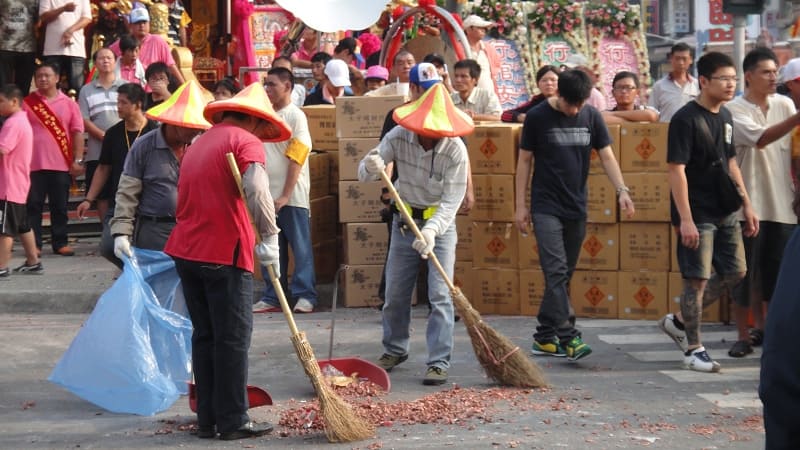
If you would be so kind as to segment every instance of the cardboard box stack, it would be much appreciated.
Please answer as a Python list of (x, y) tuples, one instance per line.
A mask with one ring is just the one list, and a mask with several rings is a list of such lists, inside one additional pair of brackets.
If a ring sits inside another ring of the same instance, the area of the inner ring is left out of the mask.
[(384, 207), (381, 198), (382, 181), (359, 183), (357, 174), (359, 162), (371, 150), (377, 146), (386, 115), (393, 108), (403, 103), (403, 98), (398, 96), (385, 97), (344, 97), (337, 99), (335, 110), (336, 167), (335, 172), (336, 192), (338, 196), (338, 228), (341, 238), (341, 256), (338, 263), (346, 265), (347, 269), (341, 272), (340, 287), (340, 297), (346, 307), (374, 306), (380, 303), (378, 290), (388, 247), (388, 228), (381, 220), (380, 212)]

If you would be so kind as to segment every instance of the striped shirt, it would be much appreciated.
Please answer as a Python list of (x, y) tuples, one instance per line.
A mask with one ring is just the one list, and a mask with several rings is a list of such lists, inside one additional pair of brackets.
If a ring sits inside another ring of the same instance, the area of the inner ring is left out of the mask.
[[(446, 232), (451, 225), (466, 193), (468, 162), (466, 148), (461, 138), (441, 138), (432, 150), (427, 151), (420, 145), (416, 134), (400, 126), (396, 126), (384, 136), (378, 146), (366, 155), (379, 154), (386, 163), (394, 162), (398, 177), (394, 184), (402, 199), (411, 206), (417, 208), (437, 207), (436, 213), (426, 222), (425, 227), (433, 229), (438, 237)], [(367, 173), (362, 159), (358, 171), (359, 181), (375, 181), (378, 176)]]
[[(102, 130), (105, 131), (120, 120), (117, 111), (117, 90), (120, 85), (127, 83), (123, 79), (115, 79), (108, 89), (104, 88), (98, 80), (88, 83), (81, 88), (78, 101), (83, 119), (89, 121)], [(101, 152), (102, 144), (102, 140), (89, 135), (87, 150), (84, 157), (84, 161), (93, 161), (98, 160)]]

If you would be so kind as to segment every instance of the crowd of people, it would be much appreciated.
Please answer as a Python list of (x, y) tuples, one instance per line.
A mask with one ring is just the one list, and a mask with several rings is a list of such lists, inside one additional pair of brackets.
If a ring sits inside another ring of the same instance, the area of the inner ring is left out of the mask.
[[(192, 354), (198, 395), (199, 437), (235, 439), (268, 433), (272, 426), (249, 421), (245, 391), (252, 313), (282, 310), (266, 269), (273, 266), (297, 313), (313, 313), (318, 303), (311, 242), (308, 158), (312, 145), (303, 105), (332, 104), (341, 96), (406, 95), (407, 103), (389, 112), (379, 145), (360, 161), (358, 176), (362, 182), (390, 177), (422, 235), (410, 233), (397, 204), (385, 197), (390, 238), (382, 285), (383, 352), (377, 363), (388, 372), (408, 359), (412, 293), (423, 262), (433, 254), (452, 278), (457, 238), (455, 215), (475, 202), (464, 140), (477, 121), (522, 123), (515, 192), (515, 222), (521, 233), (535, 233), (546, 284), (531, 348), (532, 354), (579, 360), (593, 353), (577, 327), (568, 289), (586, 231), (586, 186), (591, 150), (596, 150), (624, 215), (635, 218), (635, 205), (613, 153), (607, 123), (669, 121), (667, 163), (678, 263), (683, 280), (679, 312), (662, 317), (657, 324), (679, 346), (685, 368), (706, 373), (722, 370), (703, 347), (700, 329), (703, 308), (722, 298), (733, 298), (738, 337), (728, 353), (738, 359), (763, 344), (762, 389), (769, 444), (793, 443), (788, 398), (797, 400), (795, 360), (787, 356), (796, 292), (786, 287), (796, 279), (786, 273), (798, 217), (797, 176), (800, 164), (800, 121), (800, 57), (781, 67), (775, 53), (761, 46), (750, 51), (740, 65), (725, 54), (710, 51), (696, 60), (696, 77), (690, 73), (695, 54), (686, 44), (675, 44), (670, 53), (671, 72), (654, 84), (648, 100), (636, 72), (615, 73), (610, 90), (615, 104), (608, 108), (585, 58), (572, 58), (565, 67), (542, 66), (535, 75), (538, 93), (516, 108), (502, 111), (494, 82), (497, 56), (484, 38), (492, 23), (473, 15), (462, 22), (473, 58), (456, 61), (451, 73), (442, 54), (428, 53), (419, 64), (412, 53), (402, 49), (392, 56), (391, 70), (360, 57), (353, 37), (342, 38), (331, 54), (318, 50), (317, 33), (307, 30), (293, 55), (277, 57), (263, 81), (243, 88), (235, 78), (219, 79), (211, 93), (182, 77), (163, 38), (150, 34), (148, 9), (131, 10), (128, 34), (91, 55), (95, 75), (84, 84), (83, 36), (89, 1), (49, 2), (36, 10), (46, 28), (44, 59), (34, 67), (26, 36), (14, 35), (0, 47), (0, 117), (0, 279), (14, 274), (42, 274), (42, 219), (46, 198), (50, 217), (50, 244), (55, 255), (73, 256), (67, 234), (68, 200), (74, 177), (85, 174), (85, 197), (76, 210), (81, 218), (95, 207), (103, 223), (102, 255), (121, 268), (133, 254), (132, 247), (165, 251), (175, 259), (194, 329)], [(425, 294), (431, 308), (426, 331), (428, 354), (423, 384), (440, 385), (448, 381), (456, 316), (445, 279), (429, 267)], [(244, 198), (231, 182), (225, 153), (232, 153), (242, 174)], [(266, 280), (264, 296), (253, 304), (253, 274), (257, 261)], [(309, 67), (317, 84), (308, 90), (294, 79), (293, 67)], [(14, 269), (9, 267), (14, 236), (20, 239), (26, 260)], [(58, 87), (62, 77), (78, 94), (75, 102)], [(288, 274), (288, 249), (295, 255), (294, 273)], [(738, 77), (744, 77), (745, 91), (736, 97)]]

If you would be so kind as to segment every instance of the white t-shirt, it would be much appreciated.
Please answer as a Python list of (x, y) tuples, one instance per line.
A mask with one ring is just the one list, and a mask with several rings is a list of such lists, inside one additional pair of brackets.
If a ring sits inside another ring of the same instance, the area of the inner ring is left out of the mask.
[(39, 16), (48, 11), (57, 9), (66, 3), (73, 2), (76, 4), (76, 8), (73, 12), (66, 11), (58, 15), (56, 19), (46, 25), (45, 40), (43, 50), (43, 56), (56, 55), (86, 58), (84, 29), (75, 32), (72, 36), (71, 44), (65, 47), (61, 43), (62, 35), (69, 27), (73, 25), (81, 18), (85, 18), (92, 19), (91, 9), (89, 0), (41, 0), (39, 8)]
[(796, 113), (795, 104), (787, 97), (775, 94), (768, 97), (769, 108), (766, 117), (759, 107), (740, 96), (725, 105), (732, 114), (734, 125), (734, 140), (738, 162), (746, 189), (759, 220), (790, 224), (796, 224), (797, 220), (792, 207), (794, 192), (791, 170), (791, 132), (763, 148), (756, 148), (756, 144), (766, 129), (787, 119)]
[[(285, 151), (289, 144), (289, 140), (275, 143), (264, 143), (266, 158), (266, 167), (268, 172), (270, 192), (274, 200), (280, 197), (283, 191), (287, 176), (289, 165), (295, 163), (285, 156)], [(292, 138), (297, 139), (310, 148), (312, 144), (306, 116), (301, 109), (292, 103), (275, 112), (289, 125), (292, 132)], [(310, 180), (308, 160), (307, 158), (301, 170), (299, 177), (288, 203), (289, 206), (310, 209)]]

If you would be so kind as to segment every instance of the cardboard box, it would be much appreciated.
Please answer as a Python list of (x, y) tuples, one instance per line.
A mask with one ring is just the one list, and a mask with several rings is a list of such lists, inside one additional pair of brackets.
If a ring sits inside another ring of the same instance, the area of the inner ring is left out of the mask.
[(336, 99), (336, 138), (379, 138), (381, 133), (386, 116), (389, 111), (405, 102), (404, 96), (379, 96), (373, 97), (354, 96), (350, 97), (341, 97)]
[(314, 265), (317, 283), (332, 283), (339, 265), (339, 261), (337, 249), (337, 239), (333, 239), (313, 244)]
[(475, 283), (473, 287), (473, 295), (470, 299), (473, 307), (482, 314), (520, 315), (519, 277), (519, 272), (515, 269), (473, 269)]
[(343, 237), (344, 256), (343, 263), (351, 265), (361, 265), (365, 264), (374, 265), (381, 265), (385, 263), (386, 257), (388, 250), (388, 231), (385, 223), (348, 223), (343, 226), (344, 230)]
[(467, 216), (463, 216), (457, 215), (455, 219), (458, 239), (456, 247), (456, 261), (473, 261), (473, 251), (472, 247), (473, 237), (473, 221)]
[(338, 164), (339, 168), (338, 180), (358, 180), (358, 167), (360, 162), (367, 153), (378, 145), (380, 141), (376, 138), (343, 138), (339, 140)]
[(640, 270), (644, 269), (658, 271), (669, 271), (670, 265), (670, 225), (663, 223), (622, 223), (620, 227), (619, 237), (620, 259), (620, 270)]
[(619, 308), (617, 316), (621, 319), (638, 319), (657, 320), (667, 313), (668, 293), (668, 280), (666, 272), (643, 271), (634, 272), (620, 271), (618, 275)]
[(338, 140), (336, 134), (336, 107), (332, 105), (313, 105), (311, 106), (305, 106), (302, 108), (307, 117), (309, 130), (312, 140), (312, 148), (316, 150), (338, 150)]
[(329, 155), (326, 153), (312, 152), (308, 157), (310, 184), (309, 198), (313, 200), (329, 195), (330, 191), (330, 172)]
[[(621, 125), (617, 124), (611, 124), (607, 125), (609, 133), (612, 139), (611, 147), (615, 158), (619, 164), (620, 158), (620, 133)], [(589, 174), (606, 174), (598, 154), (595, 150), (591, 150)]]
[(667, 149), (668, 123), (626, 123), (621, 125), (620, 135), (621, 139), (621, 171), (626, 172), (664, 172), (668, 171), (667, 158)]
[(677, 254), (677, 247), (680, 243), (678, 234), (675, 232), (675, 228), (670, 224), (670, 271), (680, 273), (680, 267), (678, 263)]
[(341, 272), (340, 286), (341, 286), (340, 298), (342, 299), (342, 305), (346, 307), (375, 307), (381, 303), (378, 293), (383, 270), (383, 265), (351, 265)]
[(330, 194), (334, 195), (338, 195), (339, 189), (338, 183), (340, 178), (339, 171), (339, 151), (329, 151), (325, 153), (329, 156), (329, 168), (330, 172), (329, 177), (329, 190)]
[(311, 237), (312, 243), (318, 243), (336, 238), (337, 229), (338, 203), (336, 197), (330, 195), (321, 198), (310, 200), (310, 215)]
[(613, 223), (617, 222), (617, 212), (618, 204), (616, 195), (616, 191), (613, 185), (605, 174), (589, 174), (587, 181), (587, 221), (591, 223)]
[(474, 276), (471, 262), (465, 261), (456, 261), (454, 268), (453, 284), (458, 287), (467, 299), (472, 299), (474, 295)]
[[(672, 272), (668, 274), (668, 298), (669, 296), (668, 312), (673, 314), (680, 311), (680, 300), (683, 290), (683, 281), (680, 273)], [(721, 308), (721, 300), (718, 300), (703, 310), (701, 322), (720, 322), (721, 318), (720, 314)]]
[(618, 314), (618, 276), (616, 271), (575, 271), (571, 280), (570, 289), (571, 303), (577, 317), (582, 317), (616, 319)]
[(347, 181), (339, 181), (339, 219), (341, 223), (360, 222), (381, 222), (380, 211), (384, 206), (380, 199), (383, 183), (380, 181), (369, 182)]
[(541, 270), (519, 270), (519, 279), (520, 285), (519, 289), (520, 295), (520, 314), (527, 316), (537, 316), (544, 295), (545, 283), (544, 275)]
[(515, 192), (515, 179), (513, 175), (472, 175), (475, 198), (475, 203), (468, 216), (474, 220), (487, 221), (498, 221), (509, 222), (514, 220), (515, 208), (514, 194)]
[(466, 141), (472, 174), (514, 174), (516, 165), (520, 134), (522, 125), (518, 124), (494, 123), (496, 124), (482, 124), (476, 125), (473, 133), (467, 136)]
[(620, 211), (620, 221), (653, 222), (670, 222), (670, 192), (667, 173), (624, 173), (623, 176), (626, 184), (630, 190), (630, 196), (634, 203), (635, 213), (633, 217), (629, 219)]
[(587, 224), (585, 238), (582, 244), (576, 268), (582, 270), (617, 270), (619, 266), (619, 224)]
[(531, 231), (523, 236), (515, 226), (515, 233), (517, 233), (518, 247), (518, 269), (540, 269), (540, 263), (538, 246), (536, 241), (535, 234)]
[(475, 222), (473, 232), (473, 268), (494, 268), (517, 269), (518, 261), (518, 244), (517, 240), (518, 234), (515, 230), (514, 224), (499, 222)]

